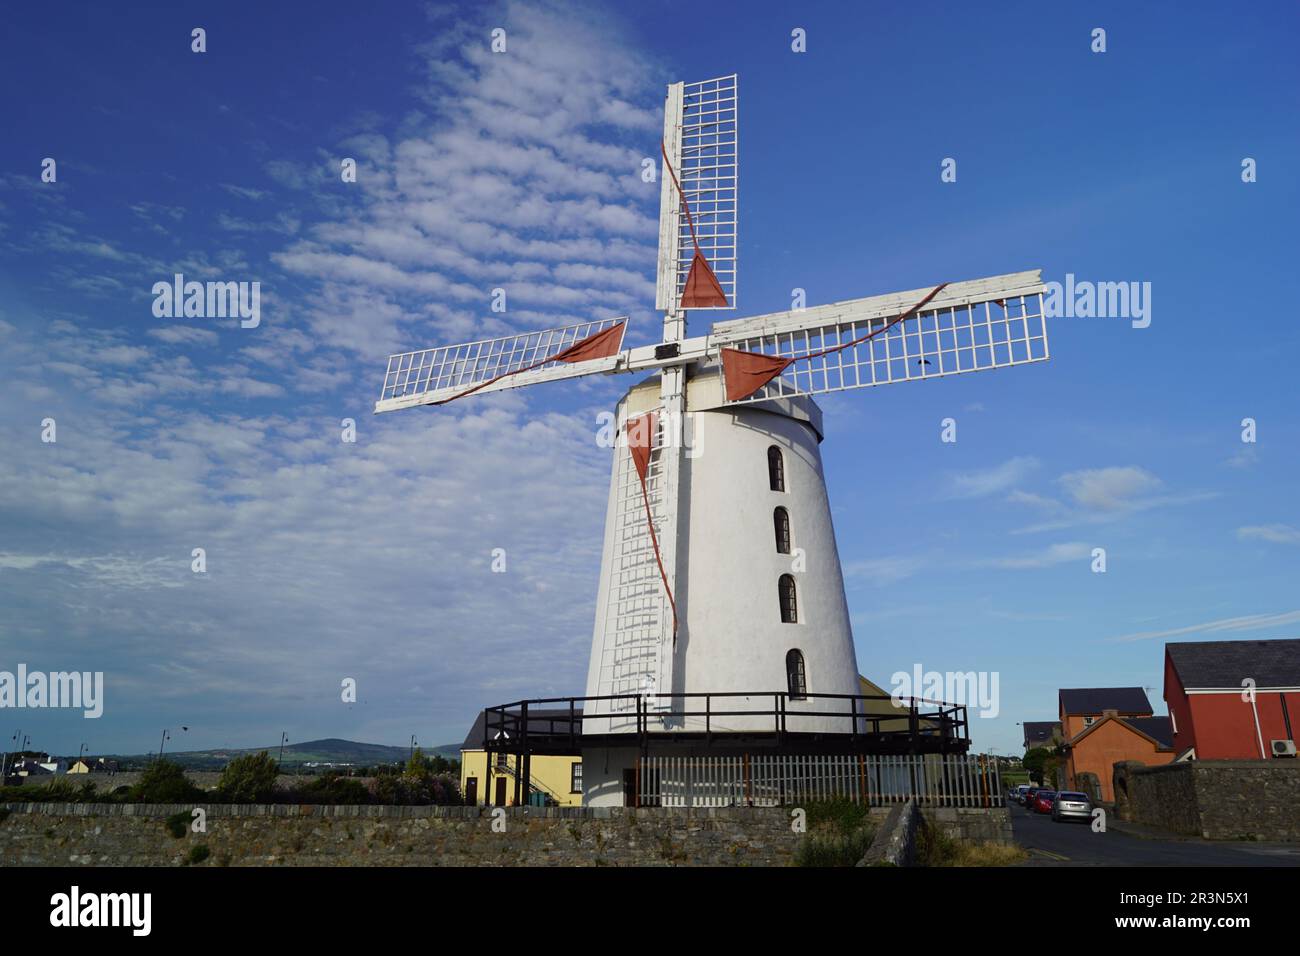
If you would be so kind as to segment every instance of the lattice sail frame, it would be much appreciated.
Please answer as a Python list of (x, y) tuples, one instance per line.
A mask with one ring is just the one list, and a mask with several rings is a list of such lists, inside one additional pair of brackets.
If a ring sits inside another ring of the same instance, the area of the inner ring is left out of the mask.
[[(390, 355), (376, 413), (439, 401), (456, 395), (480, 383), (524, 368), (554, 356), (578, 342), (622, 322), (626, 331), (627, 317), (616, 317), (549, 329)], [(619, 360), (616, 356), (570, 364), (562, 362), (514, 375), (480, 390), (487, 392), (612, 370)]]
[[(624, 408), (619, 425), (619, 439), (612, 482), (614, 524), (603, 566), (610, 569), (604, 603), (598, 677), (598, 696), (666, 693), (671, 689), (673, 660), (672, 611), (659, 575), (637, 472), (626, 442), (628, 419), (646, 413), (640, 411), (630, 417)], [(671, 585), (676, 588), (676, 535), (669, 532), (676, 522), (678, 493), (676, 469), (670, 468), (664, 454), (668, 424), (661, 405), (658, 409), (646, 480), (647, 496)], [(636, 730), (635, 705), (631, 701), (600, 701), (585, 713), (586, 733)], [(652, 698), (646, 702), (651, 709), (667, 709), (672, 701)], [(608, 717), (608, 722), (597, 725), (593, 718)]]
[[(737, 74), (697, 82), (671, 84), (665, 108), (664, 146), (691, 211), (700, 249), (709, 262), (729, 304), (712, 309), (735, 309), (737, 304), (738, 166), (738, 113)], [(689, 225), (671, 176), (664, 170), (662, 176), (659, 262), (656, 309), (677, 311), (695, 250)]]
[[(795, 362), (770, 383), (747, 397), (725, 404), (746, 404), (783, 397), (813, 395), (905, 381), (912, 381), (1045, 361), (1049, 356), (1041, 277), (1037, 270), (948, 285), (923, 310), (867, 341), (831, 354)], [(928, 288), (714, 325), (709, 345), (762, 354), (797, 358), (851, 341), (880, 329), (926, 295)]]

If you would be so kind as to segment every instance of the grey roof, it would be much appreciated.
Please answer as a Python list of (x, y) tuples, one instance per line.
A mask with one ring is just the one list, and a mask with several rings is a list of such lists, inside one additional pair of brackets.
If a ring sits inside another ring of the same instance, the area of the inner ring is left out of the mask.
[(1173, 748), (1173, 733), (1172, 722), (1169, 717), (1132, 717), (1124, 718), (1124, 722), (1141, 732), (1154, 739), (1164, 748)]
[(1054, 732), (1059, 732), (1061, 726), (1059, 721), (1043, 721), (1039, 722), (1023, 722), (1024, 740), (1026, 746), (1048, 742), (1052, 739)]
[(1120, 714), (1150, 715), (1154, 712), (1142, 687), (1114, 687), (1110, 688), (1090, 688), (1060, 689), (1059, 694), (1062, 715), (1101, 715), (1105, 710), (1114, 709)]
[[(530, 709), (528, 727), (530, 733), (566, 732), (568, 728), (570, 712), (567, 708), (559, 709), (534, 710)], [(461, 746), (461, 750), (483, 750), (486, 711), (479, 711), (475, 721)], [(580, 719), (582, 712), (581, 708), (575, 708), (574, 715)], [(581, 734), (581, 722), (579, 721), (575, 731)]]
[(1241, 688), (1243, 679), (1253, 678), (1256, 687), (1300, 687), (1300, 639), (1275, 639), (1172, 643), (1166, 644), (1166, 650), (1184, 688)]

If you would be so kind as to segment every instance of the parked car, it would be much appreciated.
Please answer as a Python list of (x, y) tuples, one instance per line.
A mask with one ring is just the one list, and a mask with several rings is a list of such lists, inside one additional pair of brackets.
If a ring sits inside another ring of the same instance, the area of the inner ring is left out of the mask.
[(1091, 818), (1093, 806), (1087, 794), (1076, 792), (1063, 792), (1057, 794), (1052, 807), (1052, 818), (1056, 823), (1068, 819), (1081, 819), (1088, 822)]
[(1039, 789), (1034, 795), (1031, 807), (1034, 813), (1043, 814), (1050, 814), (1053, 809), (1054, 799), (1056, 795), (1055, 791), (1043, 789)]
[(1027, 809), (1032, 809), (1032, 801), (1035, 795), (1040, 788), (1037, 786), (1029, 786), (1025, 791), (1020, 804)]
[(1011, 797), (1012, 801), (1020, 805), (1024, 805), (1026, 792), (1030, 789), (1030, 784), (1022, 784), (1013, 788), (1011, 792)]

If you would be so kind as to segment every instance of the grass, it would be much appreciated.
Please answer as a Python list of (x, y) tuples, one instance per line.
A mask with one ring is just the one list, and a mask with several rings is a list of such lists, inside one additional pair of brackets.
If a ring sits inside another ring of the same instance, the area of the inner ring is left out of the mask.
[(972, 842), (956, 840), (931, 825), (922, 824), (917, 836), (916, 865), (932, 867), (984, 867), (1013, 865), (1028, 859), (1028, 855), (1021, 847), (989, 842)]
[(801, 867), (854, 867), (864, 856), (874, 837), (874, 829), (863, 828), (851, 833), (810, 833), (800, 844), (796, 852), (795, 863)]
[(795, 865), (803, 867), (842, 867), (855, 866), (862, 858), (875, 836), (876, 828), (870, 817), (869, 807), (844, 798), (811, 802), (805, 807), (809, 831), (796, 850)]

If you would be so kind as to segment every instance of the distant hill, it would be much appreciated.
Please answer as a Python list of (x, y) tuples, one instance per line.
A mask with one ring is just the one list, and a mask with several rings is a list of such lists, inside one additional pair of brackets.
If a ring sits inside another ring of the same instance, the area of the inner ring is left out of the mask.
[[(410, 754), (410, 748), (349, 741), (337, 738), (326, 738), (318, 740), (285, 744), (283, 764), (286, 769), (295, 769), (307, 763), (329, 763), (368, 766), (406, 762)], [(234, 757), (264, 750), (276, 757), (279, 753), (279, 744), (269, 746), (195, 751), (164, 752), (164, 756), (191, 770), (219, 770)], [(459, 743), (421, 748), (427, 756), (438, 755), (448, 759), (460, 759)], [(146, 763), (152, 755), (113, 755), (120, 763)]]

